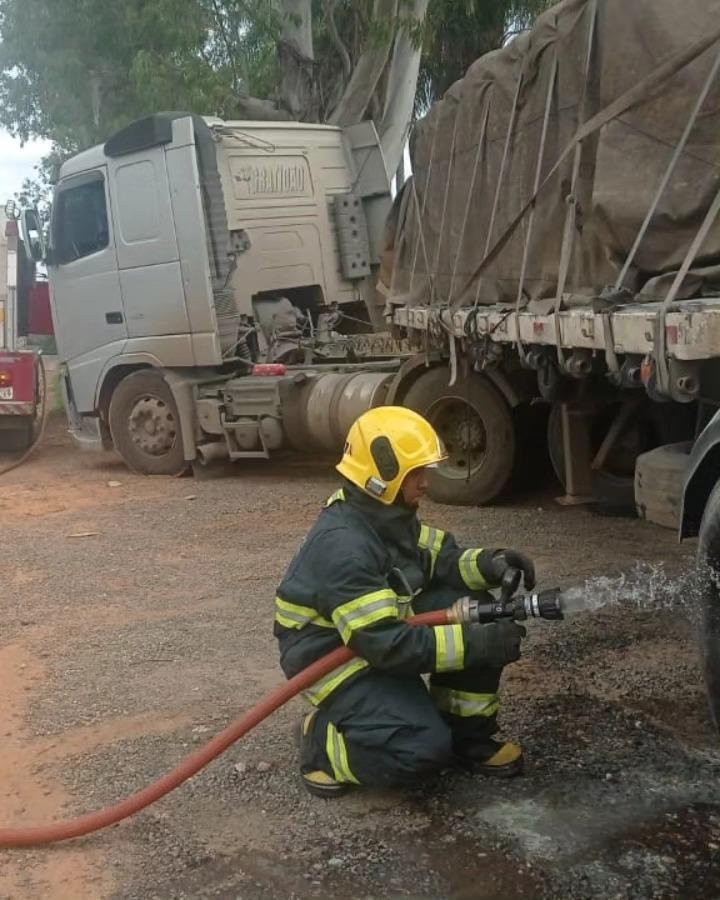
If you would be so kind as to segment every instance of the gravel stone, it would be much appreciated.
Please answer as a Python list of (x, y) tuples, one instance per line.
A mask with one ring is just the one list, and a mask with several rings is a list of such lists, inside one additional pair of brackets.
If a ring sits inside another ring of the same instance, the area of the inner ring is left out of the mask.
[[(0, 851), (0, 897), (87, 900), (290, 900), (404, 898), (502, 900), (645, 900), (720, 896), (720, 754), (708, 716), (693, 625), (679, 612), (614, 608), (556, 623), (529, 623), (522, 659), (503, 674), (500, 736), (521, 741), (526, 759), (525, 777), (504, 781), (448, 770), (404, 792), (359, 790), (334, 802), (309, 797), (297, 778), (296, 724), (306, 705), (297, 698), (246, 736), (235, 748), (151, 808), (116, 827), (63, 848)], [(135, 477), (113, 456), (88, 457), (70, 446), (62, 419), (56, 418), (39, 453), (0, 483), (3, 541), (0, 562), (0, 736), (2, 826), (55, 820), (112, 804), (161, 776), (283, 682), (272, 627), (275, 587), (337, 479), (328, 461), (249, 462), (211, 471), (194, 481)], [(560, 508), (549, 486), (496, 507), (479, 509), (423, 505), (423, 519), (452, 532), (467, 547), (514, 546), (534, 556), (542, 588), (630, 570), (637, 561), (661, 562), (677, 573), (691, 565), (695, 547), (676, 544), (675, 535), (637, 520), (598, 517), (587, 508)], [(110, 480), (121, 481), (122, 490), (107, 490)]]

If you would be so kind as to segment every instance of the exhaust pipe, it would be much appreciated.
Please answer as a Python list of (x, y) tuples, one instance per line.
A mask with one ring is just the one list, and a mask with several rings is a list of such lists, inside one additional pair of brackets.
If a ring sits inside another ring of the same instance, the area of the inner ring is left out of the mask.
[(227, 459), (230, 455), (226, 444), (219, 441), (217, 442), (211, 442), (197, 446), (198, 461), (204, 466), (206, 466), (213, 462)]

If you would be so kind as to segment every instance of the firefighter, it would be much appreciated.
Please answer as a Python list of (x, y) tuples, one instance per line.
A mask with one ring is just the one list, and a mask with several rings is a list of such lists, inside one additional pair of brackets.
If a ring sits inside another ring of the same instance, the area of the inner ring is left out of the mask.
[[(499, 682), (503, 666), (518, 659), (525, 629), (510, 620), (484, 625), (409, 626), (404, 620), (408, 615), (448, 607), (460, 596), (498, 586), (508, 566), (522, 569), (526, 588), (534, 587), (535, 575), (532, 560), (514, 550), (460, 548), (451, 534), (420, 522), (417, 507), (427, 488), (427, 470), (446, 458), (441, 442), (430, 423), (409, 408), (378, 407), (363, 414), (350, 429), (338, 470), (343, 477), (342, 487), (332, 495), (292, 561), (278, 589), (274, 630), (279, 642), (282, 668), (288, 679), (344, 642), (358, 655), (317, 682), (306, 694), (314, 708), (300, 725), (301, 780), (313, 795), (337, 797), (354, 785), (381, 786), (410, 784), (451, 763), (459, 762), (487, 775), (508, 776), (521, 772), (523, 755), (518, 744), (496, 741)], [(429, 689), (422, 677), (430, 673)]]

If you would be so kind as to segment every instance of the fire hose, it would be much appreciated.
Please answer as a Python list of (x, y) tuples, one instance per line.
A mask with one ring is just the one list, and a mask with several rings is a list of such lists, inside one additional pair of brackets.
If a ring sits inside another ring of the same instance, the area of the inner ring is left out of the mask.
[[(344, 646), (336, 649), (309, 666), (262, 700), (198, 750), (161, 778), (116, 804), (71, 820), (32, 827), (0, 829), (0, 848), (22, 847), (45, 845), (83, 836), (118, 823), (154, 803), (197, 773), (284, 704), (338, 667), (349, 661), (355, 655), (350, 648)], [(509, 569), (503, 584), (503, 594), (499, 600), (486, 593), (487, 600), (470, 597), (461, 598), (450, 608), (414, 616), (407, 620), (410, 625), (440, 626), (450, 624), (488, 623), (504, 617), (522, 621), (528, 618), (563, 619), (561, 593), (555, 589), (514, 599), (510, 595), (519, 583), (520, 573)]]

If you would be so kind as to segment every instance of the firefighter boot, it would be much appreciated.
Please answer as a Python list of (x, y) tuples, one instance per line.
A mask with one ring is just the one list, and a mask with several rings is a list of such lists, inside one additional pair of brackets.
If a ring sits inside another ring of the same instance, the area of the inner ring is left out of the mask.
[(492, 777), (502, 777), (506, 778), (521, 774), (523, 767), (523, 756), (521, 746), (511, 742), (500, 742), (489, 737), (480, 741), (476, 741), (458, 750), (458, 755), (461, 761), (469, 766), (473, 772)]
[[(299, 726), (300, 774), (303, 785), (309, 793), (315, 796), (326, 798), (336, 798), (347, 793), (349, 786), (338, 781), (324, 770), (318, 762), (319, 754), (314, 741), (314, 730), (316, 722), (317, 710), (313, 710), (302, 719)], [(330, 767), (326, 760), (323, 764)]]

